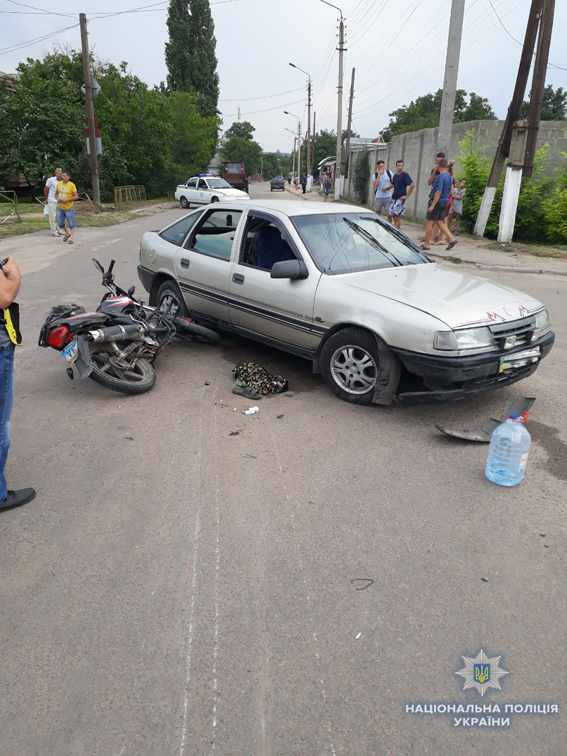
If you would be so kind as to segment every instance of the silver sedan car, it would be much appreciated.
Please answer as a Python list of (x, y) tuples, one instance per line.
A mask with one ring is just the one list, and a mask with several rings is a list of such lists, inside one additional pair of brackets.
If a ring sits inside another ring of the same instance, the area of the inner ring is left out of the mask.
[(396, 396), (403, 403), (459, 399), (493, 388), (509, 385), (532, 374), (553, 346), (554, 338), (546, 306), (529, 295), (459, 270), (449, 269), (431, 261), (411, 240), (367, 209), (347, 205), (265, 200), (243, 204), (224, 202), (187, 214), (159, 232), (147, 232), (141, 240), (139, 276), (153, 304), (170, 307), (201, 322), (260, 341), (312, 360), (314, 372), (321, 372), (328, 387), (342, 399), (361, 404), (390, 404)]

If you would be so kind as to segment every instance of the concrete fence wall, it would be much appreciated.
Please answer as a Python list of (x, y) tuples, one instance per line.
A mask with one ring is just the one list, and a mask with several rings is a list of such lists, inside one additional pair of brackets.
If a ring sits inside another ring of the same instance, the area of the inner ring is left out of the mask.
[[(374, 148), (369, 151), (369, 164), (371, 168), (369, 178), (369, 198), (373, 197), (372, 176), (378, 159), (383, 159), (391, 172), (395, 172), (397, 160), (404, 159), (405, 169), (415, 182), (415, 190), (407, 202), (406, 213), (409, 217), (425, 218), (430, 190), (427, 183), (437, 152), (438, 128), (433, 128), (394, 137), (385, 149)], [(484, 120), (454, 124), (447, 159), (456, 161), (456, 174), (458, 178), (461, 169), (458, 159), (459, 143), (464, 137), (467, 130), (471, 129), (478, 135), (478, 143), (484, 150), (484, 154), (492, 159), (495, 155), (504, 122), (495, 120)], [(547, 142), (549, 146), (546, 164), (546, 172), (551, 173), (555, 167), (561, 164), (560, 152), (567, 151), (567, 121), (542, 121), (538, 136), (538, 148)], [(345, 184), (345, 198), (358, 203), (352, 188), (353, 164), (350, 165), (348, 178)], [(356, 154), (352, 157), (356, 160)]]

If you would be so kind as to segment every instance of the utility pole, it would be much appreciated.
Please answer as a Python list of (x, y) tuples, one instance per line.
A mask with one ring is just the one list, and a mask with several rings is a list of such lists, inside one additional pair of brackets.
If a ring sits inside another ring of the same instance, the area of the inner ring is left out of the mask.
[(355, 69), (353, 66), (351, 78), (351, 84), (348, 115), (347, 128), (346, 156), (345, 161), (345, 176), (349, 176), (349, 165), (350, 151), (351, 131), (352, 115), (353, 105), (354, 87), (355, 77)]
[(313, 140), (312, 149), (312, 153), (311, 174), (313, 177), (314, 173), (315, 152), (316, 132), (316, 114), (314, 110), (313, 119), (313, 129), (312, 142)]
[(544, 89), (548, 62), (555, 8), (555, 0), (544, 0), (540, 23), (539, 33), (528, 113), (528, 131), (524, 158), (523, 177), (530, 177), (533, 172), (537, 138), (539, 129)]
[(462, 34), (465, 4), (465, 0), (452, 0), (444, 80), (438, 136), (438, 150), (447, 153), (449, 148), (454, 115)]
[(301, 164), (301, 121), (298, 121), (298, 177), (299, 182), (301, 179), (301, 169), (302, 171)]
[(90, 165), (91, 179), (93, 194), (93, 204), (96, 212), (100, 212), (100, 192), (96, 140), (95, 119), (90, 65), (87, 26), (87, 19), (84, 13), (79, 14), (82, 51), (83, 74), (84, 80), (86, 108), (86, 116), (90, 150)]
[(543, 0), (532, 0), (515, 87), (495, 157), (474, 228), (474, 235), (483, 236), (487, 225), (497, 188), (505, 161), (509, 154), (514, 123), (519, 119), (531, 67), (543, 4)]
[(337, 136), (336, 155), (335, 182), (334, 201), (339, 200), (341, 192), (341, 167), (342, 145), (342, 111), (343, 89), (343, 69), (344, 41), (344, 23), (341, 11), (339, 30), (339, 67), (338, 90)]
[(237, 108), (237, 117), (239, 123), (241, 119), (241, 109), (239, 105)]
[(309, 175), (311, 166), (311, 77), (308, 80), (308, 121), (307, 125), (306, 148), (306, 174)]

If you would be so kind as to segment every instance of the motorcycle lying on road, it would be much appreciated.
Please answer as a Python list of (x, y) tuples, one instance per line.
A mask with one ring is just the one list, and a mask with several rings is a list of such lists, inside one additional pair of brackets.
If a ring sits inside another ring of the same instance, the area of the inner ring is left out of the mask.
[(159, 308), (149, 306), (134, 298), (135, 286), (125, 291), (116, 284), (112, 272), (116, 261), (112, 260), (107, 271), (93, 258), (94, 265), (102, 274), (102, 283), (108, 290), (96, 312), (86, 312), (83, 307), (75, 304), (63, 304), (53, 307), (41, 329), (38, 346), (54, 348), (68, 361), (67, 373), (72, 380), (76, 371), (83, 378), (89, 378), (107, 388), (125, 394), (142, 394), (152, 389), (156, 380), (154, 362), (159, 352), (176, 337), (186, 340), (217, 344), (221, 340), (217, 333), (171, 311), (172, 302)]

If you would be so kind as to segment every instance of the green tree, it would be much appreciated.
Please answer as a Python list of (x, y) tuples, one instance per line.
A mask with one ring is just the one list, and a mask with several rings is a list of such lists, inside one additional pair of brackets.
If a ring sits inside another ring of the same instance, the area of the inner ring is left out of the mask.
[[(408, 105), (398, 109), (390, 113), (390, 121), (387, 127), (381, 132), (385, 141), (390, 141), (393, 136), (438, 126), (440, 117), (442, 96), (442, 88), (436, 92), (419, 97)], [(465, 90), (457, 90), (454, 114), (454, 123), (460, 123), (475, 120), (494, 120), (496, 116), (488, 100), (474, 93), (469, 96)]]
[(29, 59), (18, 66), (19, 79), (14, 92), (3, 86), (0, 90), (0, 174), (6, 175), (15, 172), (22, 172), (30, 183), (39, 184), (43, 179), (48, 167), (54, 168), (56, 162), (73, 171), (85, 146), (85, 118), (83, 98), (80, 88), (82, 74), (80, 60), (76, 52), (69, 55), (50, 54), (42, 61)]
[(209, 0), (170, 0), (167, 21), (169, 40), (165, 46), (165, 58), (168, 71), (167, 80), (168, 87), (173, 91), (193, 92), (197, 93), (197, 107), (203, 117), (216, 116), (218, 111), (219, 79), (217, 71), (216, 41)]
[(250, 122), (246, 121), (233, 122), (232, 126), (227, 129), (225, 133), (225, 138), (239, 137), (251, 140), (253, 139), (253, 135), (255, 128)]
[(543, 207), (545, 224), (544, 225), (546, 236), (550, 242), (563, 244), (567, 244), (567, 152), (562, 152), (563, 165), (556, 167), (554, 173), (555, 175), (556, 185), (550, 197), (543, 200)]
[(354, 161), (353, 178), (353, 187), (358, 200), (365, 205), (368, 201), (370, 178), (369, 152), (365, 150), (360, 150), (356, 156)]
[[(102, 87), (95, 104), (101, 128), (103, 151), (99, 164), (102, 197), (110, 200), (113, 186), (127, 184), (144, 184), (149, 197), (169, 192), (180, 178), (186, 180), (188, 174), (205, 170), (215, 143), (218, 126), (217, 116), (202, 118), (197, 107), (197, 94), (150, 89), (147, 85), (128, 71), (126, 62), (116, 66), (92, 59), (94, 74)], [(20, 77), (14, 92), (0, 87), (0, 177), (21, 171), (39, 191), (44, 178), (58, 165), (68, 168), (80, 191), (90, 190), (90, 170), (84, 135), (85, 119), (81, 55), (75, 51), (53, 53), (40, 60), (29, 60), (19, 66)]]
[[(542, 103), (541, 120), (563, 121), (567, 119), (567, 91), (560, 87), (554, 89), (552, 85), (547, 85), (544, 89)], [(528, 114), (529, 101), (524, 101), (522, 106), (521, 115), (522, 119), (526, 119)]]
[(248, 176), (259, 172), (261, 167), (262, 149), (261, 145), (252, 139), (255, 129), (250, 122), (245, 121), (243, 122), (234, 122), (225, 133), (225, 138), (221, 147), (221, 154), (224, 161), (245, 161), (246, 167), (246, 172)]
[(336, 135), (334, 131), (322, 130), (315, 134), (314, 167), (314, 172), (317, 177), (319, 174), (318, 165), (323, 159), (336, 155)]

